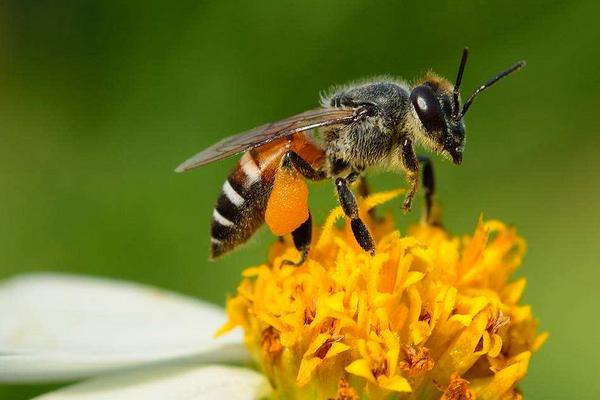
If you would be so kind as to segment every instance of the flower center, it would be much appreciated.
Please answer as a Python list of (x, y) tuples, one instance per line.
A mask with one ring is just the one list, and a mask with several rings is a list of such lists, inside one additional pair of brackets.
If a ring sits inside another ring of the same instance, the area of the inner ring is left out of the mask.
[(317, 240), (304, 264), (299, 267), (284, 265), (282, 260), (298, 258), (292, 242), (277, 242), (271, 247), (268, 263), (246, 269), (236, 295), (227, 304), (229, 319), (221, 333), (238, 326), (244, 329), (247, 346), (273, 385), (275, 397), (283, 399), (432, 399), (509, 398), (519, 396), (514, 386), (525, 375), (531, 353), (542, 345), (546, 335), (536, 335), (536, 324), (529, 307), (518, 304), (525, 280), (510, 281), (510, 275), (520, 263), (525, 246), (523, 240), (499, 221), (479, 222), (474, 234), (465, 238), (452, 237), (441, 228), (422, 224), (410, 227), (406, 236), (395, 230), (390, 216), (375, 220), (370, 217), (369, 209), (394, 197), (398, 192), (376, 194), (363, 200), (360, 208), (377, 244), (377, 256), (366, 254), (355, 241), (349, 226), (337, 228), (335, 221), (343, 215), (338, 207), (316, 233)]

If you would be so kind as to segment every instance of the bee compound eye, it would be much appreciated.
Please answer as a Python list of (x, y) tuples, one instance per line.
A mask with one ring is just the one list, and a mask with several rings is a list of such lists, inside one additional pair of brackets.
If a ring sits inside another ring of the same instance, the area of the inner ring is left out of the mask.
[(421, 122), (427, 131), (431, 133), (436, 132), (443, 131), (446, 126), (441, 106), (432, 89), (428, 86), (423, 85), (414, 88), (410, 96), (413, 107), (414, 107)]
[(418, 98), (417, 96), (417, 105), (421, 111), (426, 112), (428, 108), (427, 103), (423, 97), (419, 96)]

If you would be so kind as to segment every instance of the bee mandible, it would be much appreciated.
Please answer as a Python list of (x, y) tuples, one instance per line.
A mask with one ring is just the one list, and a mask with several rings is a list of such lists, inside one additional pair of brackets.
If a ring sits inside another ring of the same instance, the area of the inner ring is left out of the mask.
[(472, 92), (462, 106), (459, 92), (468, 54), (467, 47), (463, 51), (454, 86), (444, 78), (429, 72), (412, 88), (404, 81), (384, 78), (340, 88), (331, 95), (322, 98), (321, 107), (226, 138), (197, 154), (176, 168), (179, 173), (241, 153), (242, 157), (225, 182), (213, 212), (211, 231), (211, 257), (216, 258), (247, 241), (265, 220), (275, 235), (281, 236), (291, 233), (295, 246), (300, 253), (300, 260), (290, 264), (301, 265), (309, 251), (312, 232), (312, 222), (307, 203), (308, 194), (303, 178), (314, 181), (329, 179), (334, 181), (340, 205), (350, 222), (355, 239), (365, 251), (375, 255), (375, 243), (368, 229), (359, 216), (356, 198), (349, 186), (371, 168), (404, 172), (409, 186), (402, 209), (409, 211), (419, 183), (419, 162), (424, 163), (423, 181), (426, 204), (426, 217), (430, 212), (434, 187), (431, 166), (428, 157), (416, 157), (415, 144), (446, 157), (458, 166), (462, 163), (465, 144), (464, 117), (476, 97), (501, 79), (524, 66), (526, 62), (520, 61), (493, 77)]

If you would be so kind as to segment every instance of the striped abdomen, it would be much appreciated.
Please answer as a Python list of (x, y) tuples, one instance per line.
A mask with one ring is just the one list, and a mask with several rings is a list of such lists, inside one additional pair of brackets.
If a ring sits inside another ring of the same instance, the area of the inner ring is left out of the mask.
[(218, 257), (247, 241), (262, 224), (264, 220), (267, 205), (273, 186), (275, 174), (280, 165), (283, 155), (290, 149), (305, 157), (308, 162), (313, 163), (322, 158), (322, 151), (304, 135), (298, 134), (291, 137), (278, 140), (244, 153), (234, 169), (225, 182), (213, 212), (213, 216), (211, 228), (211, 253), (212, 259)]

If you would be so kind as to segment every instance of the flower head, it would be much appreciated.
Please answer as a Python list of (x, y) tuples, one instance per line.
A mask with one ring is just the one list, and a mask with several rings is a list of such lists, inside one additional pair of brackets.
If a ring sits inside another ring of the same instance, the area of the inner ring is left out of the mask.
[(335, 223), (343, 214), (340, 208), (334, 210), (320, 229), (318, 240), (305, 263), (299, 267), (284, 265), (283, 260), (297, 258), (293, 244), (282, 242), (273, 244), (266, 264), (246, 269), (236, 295), (229, 299), (227, 306), (229, 320), (219, 333), (241, 326), (250, 352), (266, 374), (279, 398), (383, 399), (387, 398), (424, 399), (519, 398), (515, 386), (526, 374), (531, 353), (540, 347), (547, 334), (538, 334), (530, 307), (518, 303), (526, 283), (524, 279), (510, 281), (510, 276), (520, 264), (526, 243), (510, 228), (498, 221), (479, 221), (473, 236), (453, 237), (441, 228), (425, 224), (413, 225), (404, 236), (395, 228), (389, 216), (377, 221), (370, 218), (366, 211), (396, 196), (399, 191), (375, 194), (362, 201), (363, 218), (368, 224), (377, 244), (377, 254), (372, 257), (360, 249), (347, 225), (339, 229)]

